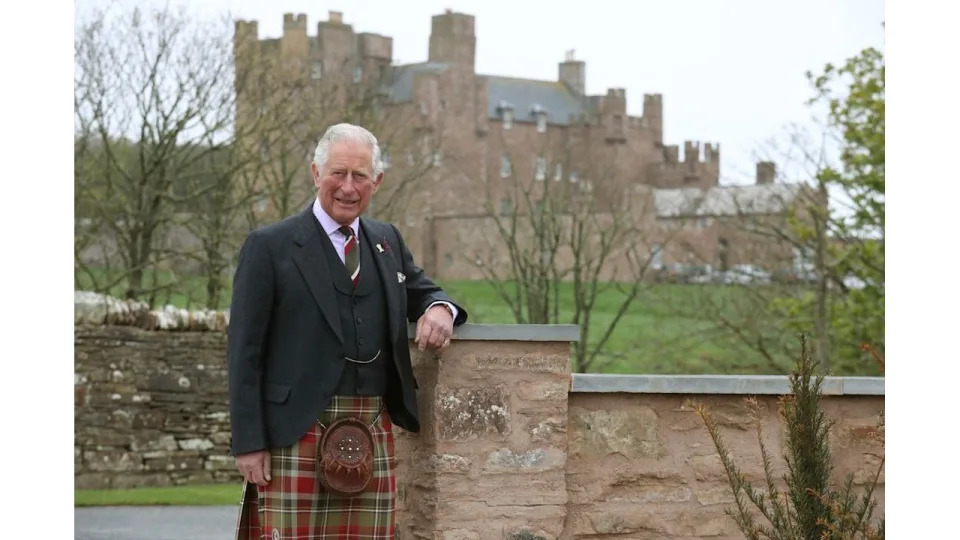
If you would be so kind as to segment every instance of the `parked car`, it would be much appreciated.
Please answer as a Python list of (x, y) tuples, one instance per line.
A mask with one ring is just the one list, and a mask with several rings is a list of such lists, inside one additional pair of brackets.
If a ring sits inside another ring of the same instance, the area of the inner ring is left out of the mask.
[(677, 283), (696, 283), (705, 276), (709, 276), (711, 273), (710, 265), (697, 265), (676, 263), (662, 266), (656, 270), (655, 278), (658, 282)]
[(818, 274), (812, 270), (805, 270), (787, 269), (785, 270), (776, 270), (771, 276), (771, 280), (781, 283), (795, 284), (799, 283), (811, 285), (817, 283), (818, 279)]
[(735, 265), (725, 272), (723, 278), (723, 283), (730, 284), (763, 284), (771, 282), (771, 274), (765, 270), (757, 266), (748, 264)]

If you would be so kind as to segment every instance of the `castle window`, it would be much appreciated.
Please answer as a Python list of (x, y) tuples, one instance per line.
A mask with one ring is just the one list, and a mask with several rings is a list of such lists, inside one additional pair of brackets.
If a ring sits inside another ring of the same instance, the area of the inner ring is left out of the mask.
[(360, 83), (363, 77), (363, 67), (358, 65), (354, 69), (353, 78), (353, 82), (355, 83)]
[(537, 126), (537, 132), (542, 133), (546, 132), (546, 110), (539, 104), (534, 104), (531, 108), (530, 114), (536, 118)]
[(575, 171), (571, 171), (569, 175), (569, 182), (573, 183), (577, 183), (579, 179), (578, 177), (578, 173)]
[(501, 154), (500, 174), (502, 178), (510, 177), (512, 173), (512, 166), (509, 155), (506, 153)]
[(547, 164), (545, 156), (537, 156), (535, 162), (535, 179), (539, 181), (545, 180), (547, 175)]
[(561, 163), (557, 163), (555, 167), (554, 181), (560, 181), (562, 180), (563, 172), (562, 164)]
[(443, 157), (442, 152), (441, 150), (437, 150), (433, 152), (433, 166), (440, 166), (442, 162)]
[(311, 78), (314, 80), (319, 80), (322, 76), (322, 61), (314, 61), (312, 65), (311, 74)]
[(383, 148), (381, 152), (381, 160), (382, 168), (385, 170), (390, 168), (390, 154), (388, 148)]
[(653, 244), (651, 251), (651, 265), (654, 269), (658, 269), (662, 268), (662, 246), (659, 244)]
[(514, 106), (505, 101), (500, 101), (498, 104), (497, 109), (501, 116), (503, 127), (506, 130), (512, 128), (514, 117)]
[(509, 215), (512, 210), (512, 203), (510, 198), (501, 198), (500, 205), (500, 215)]

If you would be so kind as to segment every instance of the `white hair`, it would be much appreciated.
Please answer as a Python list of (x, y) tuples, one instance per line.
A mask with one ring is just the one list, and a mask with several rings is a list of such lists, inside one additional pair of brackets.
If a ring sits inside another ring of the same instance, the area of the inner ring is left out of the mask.
[(346, 123), (341, 123), (329, 127), (319, 141), (316, 147), (313, 162), (321, 172), (329, 156), (329, 150), (333, 143), (341, 141), (351, 141), (368, 145), (371, 149), (373, 176), (377, 177), (382, 171), (381, 151), (376, 138), (372, 133), (363, 127)]

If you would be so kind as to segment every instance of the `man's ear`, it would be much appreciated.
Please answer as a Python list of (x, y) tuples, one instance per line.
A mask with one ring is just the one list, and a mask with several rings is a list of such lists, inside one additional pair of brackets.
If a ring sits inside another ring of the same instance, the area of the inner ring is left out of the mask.
[(377, 176), (374, 182), (374, 193), (378, 190), (380, 186), (384, 176), (384, 172), (380, 172)]
[(320, 174), (315, 162), (311, 162), (311, 170), (314, 183), (315, 187), (319, 189), (320, 185)]

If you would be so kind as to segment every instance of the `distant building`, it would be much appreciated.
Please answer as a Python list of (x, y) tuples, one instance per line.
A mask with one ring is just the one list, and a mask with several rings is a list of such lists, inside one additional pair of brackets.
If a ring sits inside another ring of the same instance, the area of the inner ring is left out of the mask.
[[(308, 35), (306, 15), (285, 14), (283, 37), (259, 40), (256, 22), (236, 22), (237, 61), (256, 55), (267, 58), (290, 78), (325, 96), (336, 94), (337, 106), (301, 134), (303, 175), (309, 197), (308, 150), (331, 123), (348, 120), (366, 124), (381, 140), (387, 172), (383, 191), (374, 198), (380, 209), (402, 178), (418, 178), (389, 216), (399, 224), (420, 262), (441, 279), (477, 278), (470, 240), (487, 214), (521, 206), (512, 188), (517, 180), (549, 182), (599, 194), (596, 199), (615, 201), (627, 194), (651, 198), (650, 230), (670, 230), (683, 241), (663, 250), (653, 234), (646, 249), (657, 251), (658, 264), (684, 262), (719, 267), (745, 262), (756, 263), (760, 253), (772, 254), (772, 246), (747, 245), (737, 223), (747, 214), (767, 219), (781, 214), (796, 202), (801, 188), (776, 183), (773, 163), (758, 163), (755, 186), (719, 187), (720, 144), (684, 141), (682, 145), (663, 143), (663, 97), (659, 94), (643, 95), (643, 116), (628, 116), (626, 90), (614, 87), (599, 95), (585, 94), (586, 64), (568, 51), (553, 82), (480, 74), (475, 71), (475, 16), (448, 11), (433, 17), (426, 62), (392, 66), (392, 37), (354, 31), (339, 12), (330, 12), (328, 20), (316, 23), (316, 35)], [(253, 85), (243, 88), (246, 106), (253, 111), (265, 98)], [(343, 104), (368, 93), (374, 96), (369, 110)], [(779, 248), (777, 261), (791, 258)], [(264, 140), (264, 156), (270, 156), (269, 143)]]

